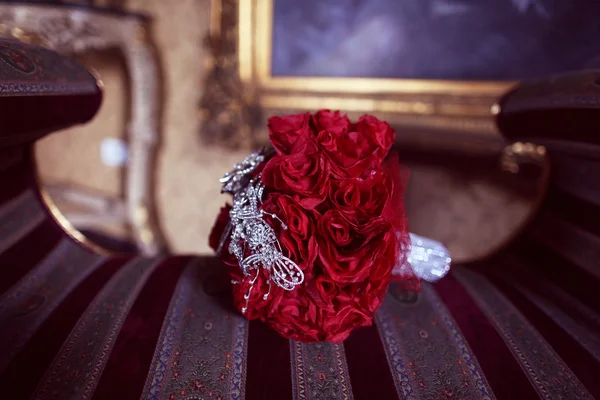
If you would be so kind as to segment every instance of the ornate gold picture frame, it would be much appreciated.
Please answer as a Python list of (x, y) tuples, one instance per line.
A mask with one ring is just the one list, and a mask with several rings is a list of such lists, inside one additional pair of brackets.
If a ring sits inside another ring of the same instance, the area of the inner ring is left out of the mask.
[[(508, 74), (497, 80), (484, 79), (497, 76), (504, 66), (497, 66), (487, 58), (488, 70), (478, 65), (479, 80), (423, 79), (402, 75), (395, 77), (350, 77), (341, 75), (334, 65), (331, 69), (332, 75), (289, 74), (273, 73), (274, 60), (283, 47), (274, 45), (290, 28), (277, 11), (285, 7), (305, 8), (309, 2), (324, 7), (334, 7), (334, 3), (313, 1), (296, 3), (289, 0), (213, 0), (211, 32), (208, 42), (213, 56), (210, 60), (205, 92), (202, 102), (203, 135), (208, 141), (236, 145), (265, 141), (265, 118), (271, 115), (321, 109), (338, 109), (355, 117), (364, 113), (374, 114), (415, 135), (408, 135), (418, 142), (423, 132), (434, 133), (436, 139), (453, 135), (440, 135), (440, 131), (466, 134), (476, 141), (487, 140), (498, 141), (499, 137), (493, 119), (495, 100), (515, 83)], [(521, 53), (512, 60), (511, 73), (521, 79), (521, 70), (526, 68), (531, 75), (546, 73), (542, 64), (541, 71), (531, 67), (526, 47), (519, 47), (520, 37), (532, 37), (538, 28), (529, 26), (550, 17), (546, 9), (522, 10), (515, 5), (513, 14), (501, 16), (503, 22), (516, 20), (517, 34), (507, 31), (504, 46), (516, 46)], [(411, 40), (421, 40), (413, 48), (421, 59), (433, 63), (454, 57), (459, 65), (460, 58), (471, 52), (470, 44), (458, 45), (459, 55), (449, 50), (437, 57), (421, 56), (419, 46), (434, 43), (439, 49), (444, 47), (435, 40), (453, 35), (438, 32), (436, 37), (423, 38), (406, 36)], [(376, 0), (379, 6), (399, 8), (398, 4), (414, 7), (436, 2), (417, 2), (417, 6), (395, 0)], [(469, 14), (476, 19), (482, 11), (487, 18), (496, 18), (493, 10), (480, 8)], [(483, 54), (489, 47), (484, 38), (471, 40)], [(312, 23), (318, 14), (305, 13), (299, 24)], [(510, 57), (511, 51), (493, 55), (494, 59)], [(400, 11), (400, 15), (407, 24), (411, 19)], [(564, 25), (556, 29), (567, 32), (571, 27)], [(363, 9), (372, 9), (376, 4), (370, 2)], [(446, 32), (454, 32), (455, 20)], [(574, 58), (572, 64), (580, 65), (582, 61)], [(321, 38), (317, 35), (310, 40), (318, 42)], [(485, 33), (488, 28), (483, 23), (481, 29)], [(429, 54), (438, 54), (433, 50), (428, 48)], [(304, 39), (299, 33), (294, 38)], [(378, 35), (386, 30), (374, 31)], [(472, 8), (481, 6), (470, 3)], [(547, 49), (540, 48), (541, 55)], [(421, 66), (415, 69), (419, 75)], [(428, 76), (439, 76), (430, 72)], [(327, 72), (327, 66), (320, 70)]]

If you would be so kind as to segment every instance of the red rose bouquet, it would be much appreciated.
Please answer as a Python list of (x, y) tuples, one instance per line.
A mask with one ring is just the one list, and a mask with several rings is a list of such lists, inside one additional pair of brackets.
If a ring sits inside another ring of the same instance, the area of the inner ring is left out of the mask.
[[(395, 139), (395, 133), (388, 124), (366, 114), (355, 123), (339, 113), (323, 110), (318, 112), (271, 118), (268, 126), (272, 150), (253, 154), (222, 179), (224, 191), (234, 194), (233, 206), (224, 207), (213, 229), (210, 241), (225, 263), (230, 265), (235, 306), (249, 319), (261, 319), (284, 337), (304, 341), (343, 341), (355, 327), (371, 325), (373, 314), (381, 304), (390, 282), (393, 268), (404, 265), (409, 245), (409, 233), (403, 205), (403, 195), (407, 174), (394, 153), (385, 160)], [(396, 277), (410, 290), (419, 290), (419, 281), (410, 269), (404, 268)]]

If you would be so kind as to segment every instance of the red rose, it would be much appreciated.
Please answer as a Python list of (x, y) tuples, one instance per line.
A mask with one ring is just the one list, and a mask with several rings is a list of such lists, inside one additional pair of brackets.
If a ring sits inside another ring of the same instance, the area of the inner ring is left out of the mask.
[(382, 254), (381, 249), (388, 245), (385, 240), (396, 240), (385, 235), (391, 228), (389, 222), (382, 218), (377, 218), (371, 221), (366, 225), (358, 227), (350, 223), (338, 210), (333, 209), (328, 211), (320, 218), (318, 227), (319, 239), (319, 256), (324, 268), (333, 279), (340, 283), (349, 283), (360, 282), (368, 278), (375, 263), (382, 262), (381, 258)]
[(325, 274), (321, 274), (316, 278), (315, 285), (316, 289), (319, 294), (322, 301), (329, 304), (333, 301), (339, 292), (339, 289), (336, 282), (332, 278)]
[(316, 141), (323, 151), (331, 157), (331, 154), (336, 155), (337, 151), (337, 135), (327, 130), (321, 130), (317, 136)]
[(315, 236), (316, 224), (314, 213), (303, 208), (296, 198), (278, 193), (271, 193), (263, 203), (263, 210), (276, 215), (286, 224), (287, 229), (282, 229), (279, 222), (275, 221), (271, 224), (277, 233), (279, 241), (283, 249), (287, 250), (287, 256), (300, 266), (303, 270), (307, 270), (311, 268), (318, 254), (317, 244)]
[(319, 235), (324, 239), (328, 239), (335, 247), (344, 247), (350, 245), (355, 236), (355, 228), (338, 210), (330, 210), (319, 220)]
[[(263, 299), (263, 295), (268, 292), (269, 288), (267, 282), (269, 278), (266, 270), (259, 270), (259, 275), (253, 286), (251, 282), (256, 275), (257, 271), (250, 271), (252, 277), (248, 277), (243, 274), (238, 265), (230, 267), (230, 274), (233, 285), (233, 298), (235, 307), (241, 312), (247, 305), (247, 308), (244, 314), (250, 320), (259, 319), (264, 321), (267, 317), (269, 309), (266, 306), (273, 300), (273, 296), (266, 301)], [(248, 301), (244, 298), (250, 291), (250, 295)], [(252, 290), (249, 289), (252, 285)]]
[(381, 241), (381, 246), (377, 246), (374, 251), (373, 256), (374, 261), (371, 266), (369, 278), (363, 281), (344, 285), (342, 286), (335, 300), (341, 304), (353, 303), (366, 312), (371, 313), (375, 312), (381, 304), (387, 291), (390, 281), (391, 274), (395, 264), (394, 261), (398, 255), (398, 243), (394, 236), (394, 232), (386, 232)]
[(386, 174), (381, 171), (377, 171), (365, 179), (357, 178), (349, 178), (342, 180), (339, 184), (331, 186), (331, 201), (334, 206), (343, 213), (346, 218), (359, 224), (363, 224), (372, 218), (381, 216), (384, 208), (388, 202), (393, 190), (393, 184), (390, 178)]
[(328, 315), (323, 318), (323, 328), (327, 333), (326, 340), (330, 342), (340, 342), (346, 339), (353, 329), (362, 326), (368, 326), (372, 325), (372, 315), (363, 311), (355, 305), (349, 304), (334, 313), (328, 313)]
[(278, 305), (269, 316), (267, 320), (268, 324), (285, 338), (308, 342), (321, 341), (325, 340), (326, 335), (322, 327), (322, 311), (317, 306), (302, 290), (295, 290), (290, 292), (286, 292), (286, 296), (282, 296), (281, 300)]
[(387, 230), (380, 239), (380, 245), (375, 248), (372, 254), (373, 259), (382, 260), (379, 264), (372, 269), (369, 279), (377, 285), (381, 281), (386, 281), (390, 279), (392, 270), (396, 263), (397, 257), (398, 259), (399, 243), (396, 233), (392, 230)]
[(361, 294), (356, 300), (364, 310), (371, 312), (375, 312), (381, 304), (387, 291), (398, 254), (399, 249), (397, 240), (394, 232), (386, 232), (381, 241), (382, 245), (377, 247), (372, 257), (378, 261), (374, 264), (368, 280), (355, 285), (344, 288), (346, 292)]
[(376, 155), (383, 161), (395, 140), (395, 131), (391, 128), (387, 122), (384, 122), (371, 115), (365, 115), (361, 117), (356, 125), (356, 130), (360, 136), (364, 136), (371, 145), (371, 147)]
[(303, 141), (303, 145), (306, 145), (306, 152), (300, 152), (287, 155), (277, 155), (272, 157), (267, 163), (262, 174), (262, 180), (267, 187), (275, 189), (285, 194), (305, 196), (299, 201), (303, 206), (310, 209), (314, 208), (324, 200), (327, 194), (328, 189), (329, 171), (329, 165), (325, 159), (313, 144)]
[(294, 145), (299, 138), (303, 137), (307, 137), (311, 135), (310, 124), (310, 113), (304, 113), (302, 114), (292, 115), (281, 117), (276, 116), (269, 118), (268, 127), (270, 140), (278, 155), (283, 155), (290, 154)]
[(344, 298), (348, 295), (348, 299), (343, 303), (351, 303), (364, 312), (371, 315), (377, 311), (386, 295), (390, 281), (389, 277), (386, 281), (372, 282), (368, 280), (358, 284), (352, 284), (345, 287), (344, 292), (339, 295), (340, 298)]
[[(314, 274), (308, 279), (308, 283), (304, 288), (306, 293), (319, 308), (324, 311), (335, 311), (335, 302), (340, 292), (340, 289), (337, 282), (336, 282), (324, 272), (317, 272), (316, 279)], [(320, 270), (322, 268), (315, 268), (314, 271)]]
[(329, 110), (322, 110), (313, 115), (313, 123), (315, 127), (316, 133), (318, 133), (324, 130), (336, 134), (340, 134), (348, 132), (351, 129), (352, 125), (350, 121), (346, 115), (342, 115), (339, 111), (332, 112)]
[(334, 134), (328, 131), (321, 131), (317, 137), (317, 142), (331, 161), (331, 171), (336, 178), (357, 177), (366, 177), (370, 171), (376, 168), (381, 161), (374, 153), (374, 151), (364, 137), (361, 137), (355, 132), (344, 133), (339, 135)]
[(324, 130), (320, 131), (317, 136), (317, 142), (331, 160), (331, 172), (340, 178), (347, 177), (366, 177), (374, 169), (378, 168), (394, 141), (394, 132), (387, 123), (383, 122), (372, 116), (362, 116), (354, 131), (343, 132)]

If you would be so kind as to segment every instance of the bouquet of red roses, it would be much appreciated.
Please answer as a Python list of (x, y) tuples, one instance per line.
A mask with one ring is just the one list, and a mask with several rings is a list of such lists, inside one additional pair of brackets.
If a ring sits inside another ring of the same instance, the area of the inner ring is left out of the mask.
[[(234, 194), (233, 206), (224, 207), (213, 229), (210, 242), (230, 268), (235, 306), (249, 319), (261, 319), (284, 337), (304, 341), (343, 341), (355, 327), (371, 325), (373, 314), (381, 304), (390, 282), (394, 266), (403, 265), (409, 243), (409, 234), (402, 199), (406, 181), (403, 168), (395, 155), (384, 161), (395, 139), (395, 132), (389, 125), (370, 115), (362, 116), (355, 124), (341, 113), (322, 110), (312, 115), (308, 113), (270, 118), (268, 126), (272, 151), (254, 153), (223, 179), (224, 191)], [(413, 290), (419, 290), (419, 281), (409, 269), (401, 274), (400, 279)]]

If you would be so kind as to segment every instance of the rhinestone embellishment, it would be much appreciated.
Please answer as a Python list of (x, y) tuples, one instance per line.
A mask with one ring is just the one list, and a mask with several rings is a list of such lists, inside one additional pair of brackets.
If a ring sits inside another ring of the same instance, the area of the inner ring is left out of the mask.
[(265, 217), (270, 217), (278, 221), (284, 230), (288, 228), (277, 215), (265, 212), (259, 208), (262, 203), (264, 187), (259, 175), (251, 179), (251, 174), (265, 158), (262, 152), (252, 154), (241, 163), (235, 165), (233, 170), (227, 173), (220, 181), (223, 185), (222, 192), (228, 192), (233, 194), (233, 205), (230, 211), (230, 222), (222, 237), (217, 253), (220, 253), (225, 242), (230, 238), (230, 243), (228, 249), (229, 253), (235, 256), (244, 275), (250, 278), (250, 286), (245, 296), (246, 306), (241, 309), (244, 314), (247, 310), (248, 304), (252, 290), (261, 272), (266, 271), (269, 277), (267, 281), (269, 288), (267, 293), (262, 296), (265, 301), (270, 294), (272, 283), (285, 290), (290, 291), (304, 282), (304, 274), (297, 264), (284, 255), (275, 231), (267, 222)]
[(452, 260), (448, 249), (439, 242), (425, 237), (410, 233), (411, 241), (411, 245), (406, 262), (411, 266), (416, 276), (425, 281), (433, 283), (438, 281), (449, 273)]

